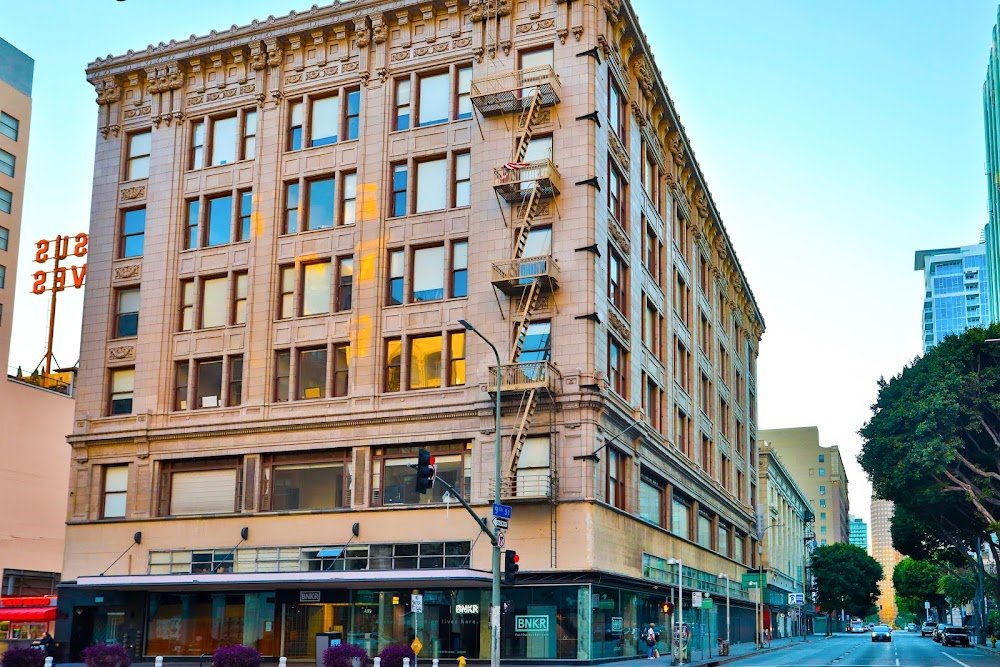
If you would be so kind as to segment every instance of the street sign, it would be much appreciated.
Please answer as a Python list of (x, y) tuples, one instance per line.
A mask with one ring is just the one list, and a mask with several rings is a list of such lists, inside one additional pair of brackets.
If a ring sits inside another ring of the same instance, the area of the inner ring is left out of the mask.
[(798, 592), (800, 593), (788, 593), (788, 605), (799, 605), (804, 604), (804, 593)]
[[(411, 611), (414, 613), (423, 613), (423, 594), (411, 594)], [(419, 649), (415, 649), (415, 653), (419, 653)]]
[(930, 607), (930, 605), (929, 601), (925, 601), (924, 604), (925, 609), (929, 609)]
[(755, 530), (758, 542), (763, 540), (763, 536), (765, 531), (764, 518), (764, 507), (760, 504), (756, 504), (755, 521)]
[(506, 529), (509, 527), (507, 519), (503, 519), (498, 517), (494, 517), (493, 522), (494, 526), (498, 529)]
[(503, 549), (505, 546), (505, 531), (501, 530), (497, 530), (497, 543), (499, 548)]
[(710, 597), (705, 597), (702, 602), (701, 609), (706, 610), (712, 609), (714, 605), (714, 600)]
[(701, 591), (693, 591), (691, 595), (692, 595), (692, 607), (696, 609), (701, 608), (703, 600), (703, 595)]
[(415, 655), (419, 655), (420, 652), (423, 647), (423, 645), (419, 638), (415, 638), (411, 644), (411, 648), (414, 652)]
[(512, 510), (511, 506), (500, 504), (493, 503), (493, 516), (503, 519), (510, 519), (512, 514)]

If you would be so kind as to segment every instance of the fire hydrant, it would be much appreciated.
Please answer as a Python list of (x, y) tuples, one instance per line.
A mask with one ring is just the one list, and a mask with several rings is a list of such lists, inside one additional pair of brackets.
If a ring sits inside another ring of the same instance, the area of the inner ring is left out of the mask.
[(467, 659), (465, 656), (461, 656), (457, 657), (458, 667), (466, 667)]

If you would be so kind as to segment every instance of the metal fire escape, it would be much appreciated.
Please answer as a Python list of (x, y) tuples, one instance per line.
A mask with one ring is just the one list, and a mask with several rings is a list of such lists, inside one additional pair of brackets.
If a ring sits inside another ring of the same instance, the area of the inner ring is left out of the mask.
[(542, 109), (559, 103), (560, 82), (551, 66), (541, 66), (528, 69), (504, 72), (472, 80), (471, 101), (484, 116), (517, 115), (516, 147), (511, 161), (494, 169), (494, 189), (499, 199), (511, 204), (512, 248), (510, 259), (494, 262), (492, 268), (492, 285), (509, 297), (511, 319), (515, 327), (508, 362), (499, 368), (492, 367), (489, 387), (495, 387), (499, 372), (502, 396), (519, 400), (517, 425), (500, 490), (507, 499), (551, 497), (551, 484), (537, 485), (518, 480), (518, 462), (530, 430), (533, 416), (543, 395), (552, 396), (556, 391), (561, 377), (550, 359), (522, 358), (523, 347), (543, 293), (551, 294), (559, 288), (559, 268), (549, 249), (545, 255), (524, 256), (529, 237), (543, 201), (560, 194), (561, 177), (550, 156), (525, 162), (532, 137), (538, 126)]

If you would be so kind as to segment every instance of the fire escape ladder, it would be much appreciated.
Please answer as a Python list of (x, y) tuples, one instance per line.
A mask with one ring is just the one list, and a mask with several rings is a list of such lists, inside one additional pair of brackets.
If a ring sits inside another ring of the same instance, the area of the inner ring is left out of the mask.
[(541, 108), (541, 101), (542, 95), (537, 87), (531, 92), (531, 100), (528, 106), (522, 113), (519, 124), (522, 126), (520, 139), (519, 139), (513, 162), (521, 162), (524, 158), (533, 134), (534, 126), (538, 119), (539, 112)]
[(517, 321), (517, 330), (511, 350), (510, 359), (511, 364), (517, 363), (527, 334), (528, 328), (531, 323), (531, 318), (541, 293), (541, 280), (536, 277), (523, 279), (530, 280), (530, 285), (521, 297), (521, 307), (519, 315), (515, 320)]
[(512, 255), (513, 261), (521, 258), (534, 219), (537, 214), (541, 199), (541, 188), (536, 180), (531, 187), (531, 191), (523, 206), (524, 214), (517, 232), (517, 236)]
[(528, 435), (533, 415), (537, 406), (537, 389), (532, 389), (528, 394), (521, 413), (521, 418), (512, 445), (511, 457), (507, 469), (511, 479), (516, 479), (518, 461), (522, 451), (524, 443)]

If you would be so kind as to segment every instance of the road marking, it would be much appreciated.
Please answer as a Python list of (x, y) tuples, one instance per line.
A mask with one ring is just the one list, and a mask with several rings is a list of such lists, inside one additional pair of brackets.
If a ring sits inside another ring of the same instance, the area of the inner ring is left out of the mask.
[(959, 660), (944, 652), (941, 653), (944, 655), (955, 662), (963, 666), (964, 667), (970, 667), (970, 665)]

